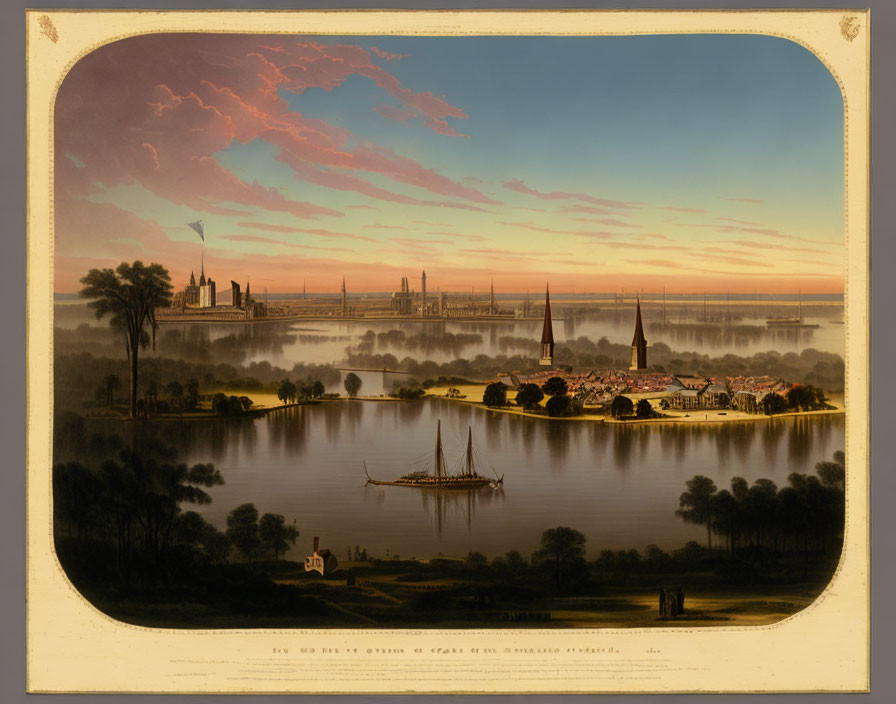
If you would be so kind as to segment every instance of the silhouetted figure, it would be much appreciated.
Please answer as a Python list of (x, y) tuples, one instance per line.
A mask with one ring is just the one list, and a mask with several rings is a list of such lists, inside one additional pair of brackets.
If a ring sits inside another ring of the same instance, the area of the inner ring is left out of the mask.
[(661, 589), (659, 593), (659, 612), (660, 616), (666, 616), (666, 593), (665, 589)]
[(676, 593), (670, 590), (667, 595), (668, 610), (669, 616), (674, 617), (678, 616), (678, 606), (677, 602)]
[(684, 613), (684, 593), (680, 585), (677, 590), (677, 604), (679, 613)]

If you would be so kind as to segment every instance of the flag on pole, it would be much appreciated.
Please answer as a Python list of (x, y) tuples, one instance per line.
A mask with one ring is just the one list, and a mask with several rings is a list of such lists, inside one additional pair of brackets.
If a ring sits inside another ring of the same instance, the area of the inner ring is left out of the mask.
[(188, 223), (188, 226), (192, 228), (199, 235), (204, 243), (204, 231), (201, 219), (199, 221)]

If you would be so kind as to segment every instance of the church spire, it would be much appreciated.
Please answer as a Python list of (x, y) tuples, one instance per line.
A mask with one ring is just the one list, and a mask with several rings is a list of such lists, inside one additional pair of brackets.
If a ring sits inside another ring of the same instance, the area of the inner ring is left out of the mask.
[(633, 370), (647, 369), (646, 352), (647, 342), (643, 332), (643, 328), (639, 296), (636, 300), (636, 316), (635, 329), (632, 344), (632, 359), (630, 369)]
[(549, 288), (546, 284), (545, 312), (543, 330), (541, 340), (541, 357), (538, 363), (543, 366), (553, 366), (554, 341), (552, 327), (552, 318), (549, 293)]

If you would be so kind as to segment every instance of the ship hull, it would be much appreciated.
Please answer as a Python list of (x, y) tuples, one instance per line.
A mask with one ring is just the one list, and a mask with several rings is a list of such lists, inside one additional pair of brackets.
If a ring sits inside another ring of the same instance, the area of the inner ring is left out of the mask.
[(429, 489), (471, 489), (489, 486), (500, 486), (504, 479), (491, 479), (480, 477), (447, 477), (442, 479), (430, 478), (425, 478), (409, 480), (384, 481), (368, 478), (367, 483), (372, 485), (395, 486)]

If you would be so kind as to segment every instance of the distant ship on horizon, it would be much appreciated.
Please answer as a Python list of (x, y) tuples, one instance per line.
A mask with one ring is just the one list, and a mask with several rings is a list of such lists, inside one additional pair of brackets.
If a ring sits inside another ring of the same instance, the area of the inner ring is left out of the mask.
[(765, 320), (767, 327), (782, 328), (818, 328), (820, 324), (812, 323), (806, 323), (802, 315), (801, 304), (801, 293), (798, 293), (798, 312), (796, 316), (785, 316), (771, 317)]

